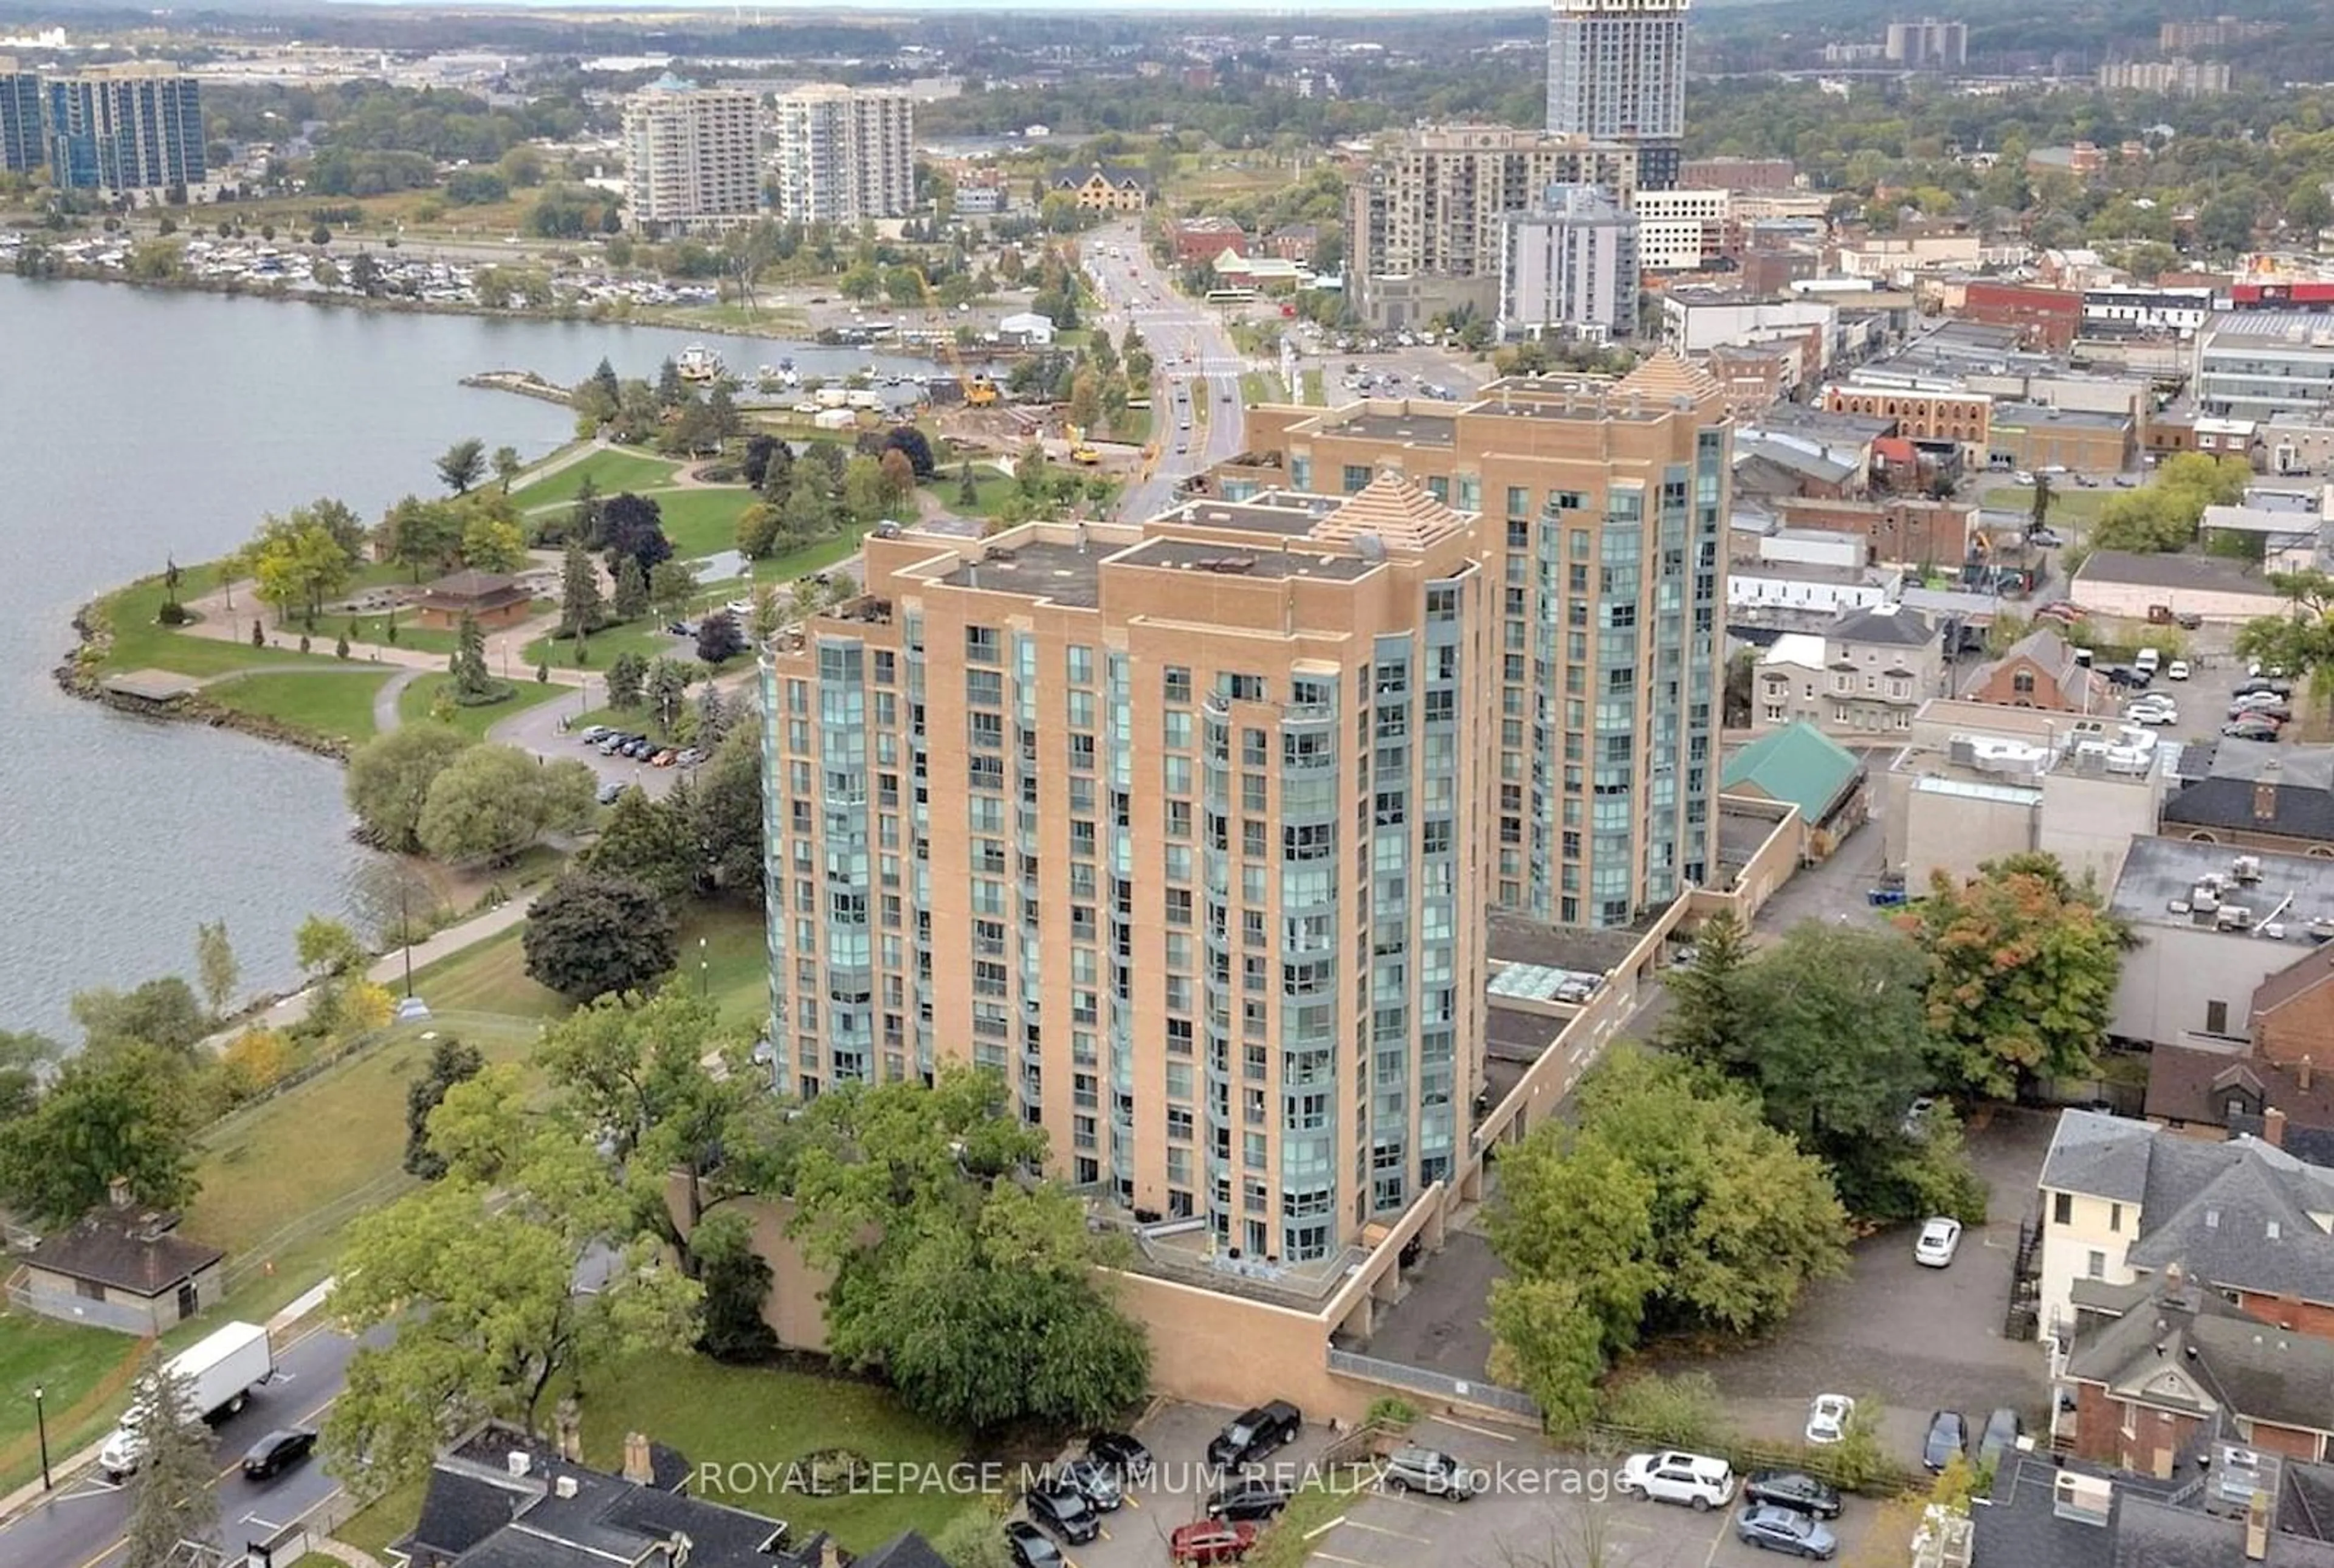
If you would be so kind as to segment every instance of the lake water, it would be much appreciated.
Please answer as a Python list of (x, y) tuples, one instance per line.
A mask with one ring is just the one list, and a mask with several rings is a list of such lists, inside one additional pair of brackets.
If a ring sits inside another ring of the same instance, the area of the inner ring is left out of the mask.
[(291, 933), (310, 911), (342, 912), (358, 851), (349, 840), (336, 764), (222, 730), (140, 720), (63, 696), (49, 672), (72, 645), (72, 613), (99, 592), (165, 565), (212, 558), (248, 536), (262, 515), (330, 494), (371, 518), (404, 493), (435, 489), (434, 456), (469, 435), (539, 457), (571, 435), (572, 416), (554, 404), (458, 385), (461, 376), (489, 369), (531, 370), (564, 385), (587, 375), (604, 354), (622, 375), (653, 377), (661, 360), (692, 341), (714, 346), (738, 373), (790, 355), (803, 371), (834, 377), (869, 362), (866, 352), (647, 328), (365, 312), (300, 303), (0, 277), (0, 425), (9, 457), (0, 500), (0, 1026), (74, 1036), (65, 1006), (74, 990), (190, 971), (197, 923), (225, 917), (251, 989), (280, 989), (294, 977)]

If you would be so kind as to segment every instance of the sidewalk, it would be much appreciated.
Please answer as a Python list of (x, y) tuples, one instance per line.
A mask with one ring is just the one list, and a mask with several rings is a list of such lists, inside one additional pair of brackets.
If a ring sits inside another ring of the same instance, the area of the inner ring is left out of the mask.
[[(530, 899), (516, 897), (500, 906), (443, 928), (411, 948), (411, 966), (416, 971), (523, 923)], [(239, 1021), (232, 1027), (201, 1042), (200, 1049), (219, 1050), (243, 1032), (252, 1028), (283, 1029), (306, 1019), (312, 987), (281, 999), (261, 1014)], [(401, 990), (406, 961), (406, 949), (393, 949), (369, 965), (365, 977), (397, 992)]]

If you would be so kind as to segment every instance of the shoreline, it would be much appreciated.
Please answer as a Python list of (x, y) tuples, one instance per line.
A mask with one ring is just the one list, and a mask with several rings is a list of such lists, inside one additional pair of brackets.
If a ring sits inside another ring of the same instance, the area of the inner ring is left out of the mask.
[(161, 704), (140, 703), (109, 692), (93, 668), (110, 651), (113, 633), (102, 605), (152, 579), (141, 577), (97, 595), (77, 609), (71, 622), (79, 640), (52, 670), (53, 678), (66, 695), (133, 717), (165, 722), (200, 723), (211, 727), (232, 729), (261, 740), (283, 745), (346, 765), (352, 747), (342, 738), (323, 736), (272, 718), (209, 701), (198, 691)]
[(48, 275), (23, 279), (32, 283), (98, 283), (161, 293), (194, 293), (279, 303), (295, 303), (394, 314), (445, 315), (514, 321), (534, 321), (617, 327), (632, 326), (782, 342), (810, 350), (846, 346), (820, 343), (806, 324), (718, 323), (662, 313), (652, 308), (644, 312), (603, 312), (595, 307), (555, 306), (544, 310), (494, 308), (474, 304), (293, 289), (288, 280), (256, 285), (238, 279), (179, 278), (161, 280), (133, 277), (121, 270), (59, 261)]

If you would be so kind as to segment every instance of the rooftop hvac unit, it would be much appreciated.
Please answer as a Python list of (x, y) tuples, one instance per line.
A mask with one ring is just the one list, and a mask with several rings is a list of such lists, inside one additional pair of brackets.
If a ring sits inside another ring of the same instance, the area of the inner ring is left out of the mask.
[(2235, 858), (2233, 875), (2238, 882), (2259, 882), (2262, 877), (2261, 861), (2258, 856), (2243, 855)]
[(2208, 882), (2200, 882), (2193, 888), (2188, 902), (2194, 910), (2200, 912), (2212, 912), (2220, 907), (2219, 893), (2217, 888)]
[(2215, 913), (2215, 928), (2223, 930), (2242, 930), (2252, 928), (2255, 918), (2252, 910), (2242, 906), (2222, 904)]

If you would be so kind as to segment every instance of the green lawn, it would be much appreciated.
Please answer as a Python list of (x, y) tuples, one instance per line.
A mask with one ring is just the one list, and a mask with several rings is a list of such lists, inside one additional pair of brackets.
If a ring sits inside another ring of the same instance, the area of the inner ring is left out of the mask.
[[(834, 538), (822, 541), (792, 553), (755, 563), (752, 580), (757, 583), (785, 583), (829, 568), (857, 554), (866, 526), (854, 524)], [(709, 601), (725, 597), (718, 592), (709, 596)]]
[(13, 1486), (38, 1476), (38, 1437), (32, 1390), (42, 1389), (53, 1460), (72, 1451), (110, 1427), (139, 1361), (143, 1345), (132, 1337), (101, 1328), (72, 1326), (13, 1309), (0, 1316), (0, 1486)]
[[(579, 696), (577, 688), (535, 681), (531, 670), (510, 680), (513, 695), (502, 703), (476, 707), (456, 707), (450, 727), (475, 738), (483, 739), (490, 728), (515, 715), (543, 703), (564, 698), (573, 703)], [(451, 680), (448, 675), (429, 674), (415, 679), (399, 695), (399, 711), (401, 722), (410, 724), (428, 721), (437, 693)]]
[(333, 671), (248, 675), (206, 688), (205, 696), (224, 707), (269, 718), (321, 736), (361, 742), (375, 735), (373, 702), (391, 672), (375, 666), (351, 663)]
[(521, 657), (530, 676), (536, 663), (546, 661), (555, 669), (602, 671), (621, 653), (634, 652), (651, 659), (667, 654), (694, 658), (694, 647), (665, 631), (661, 621), (652, 615), (640, 620), (610, 627), (590, 636), (586, 643), (587, 663), (577, 665), (574, 640), (554, 636), (539, 637), (522, 647)]
[[(2050, 522), (2069, 519), (2083, 523), (2094, 519), (2110, 498), (2120, 492), (2112, 487), (2081, 488), (2069, 482), (2053, 485), (2047, 515)], [(1979, 493), (1979, 505), (1989, 510), (2030, 514), (2032, 503), (2032, 486), (2004, 483), (1985, 486)]]
[(680, 466), (671, 461), (632, 450), (612, 447), (594, 452), (592, 456), (512, 492), (511, 502), (523, 513), (535, 507), (574, 500), (587, 473), (602, 495), (628, 491), (636, 492), (669, 485)]
[[(394, 617), (372, 616), (358, 618), (358, 640), (451, 658), (458, 634), (451, 630), (421, 627), (413, 623), (410, 611), (400, 611)], [(396, 639), (392, 644), (388, 636), (388, 625), (392, 619), (396, 623)]]
[[(583, 1404), (584, 1460), (604, 1470), (620, 1468), (624, 1435), (634, 1430), (678, 1449), (694, 1465), (735, 1466), (754, 1470), (753, 1485), (738, 1490), (691, 1484), (691, 1495), (787, 1522), (797, 1539), (817, 1530), (830, 1532), (850, 1551), (863, 1554), (909, 1529), (933, 1535), (965, 1506), (965, 1496), (944, 1486), (901, 1487), (826, 1497), (783, 1488), (786, 1466), (822, 1449), (844, 1448), (868, 1460), (906, 1466), (945, 1467), (966, 1454), (961, 1441), (902, 1410), (888, 1390), (868, 1383), (785, 1369), (728, 1367), (694, 1355), (646, 1353), (596, 1373)], [(389, 1493), (335, 1531), (337, 1538), (379, 1555), (413, 1526), (419, 1514), (422, 1490), (417, 1486)]]
[[(719, 905), (693, 909), (682, 919), (680, 964), (669, 984), (703, 987), (718, 1002), (724, 1015), (759, 1028), (768, 1015), (767, 956), (761, 912)], [(556, 1019), (573, 1010), (569, 1004), (526, 976), (519, 931), (515, 930), (416, 971), (415, 988), (436, 1009), (536, 1019)]]
[(658, 491), (652, 496), (661, 508), (663, 530), (678, 557), (687, 561), (737, 548), (737, 519), (756, 498), (750, 488), (737, 486), (678, 488)]
[(1124, 414), (1111, 424), (1108, 438), (1114, 441), (1139, 445), (1150, 440), (1153, 425), (1153, 411), (1149, 407), (1130, 406)]
[(961, 503), (960, 474), (953, 470), (944, 471), (925, 486), (950, 511), (958, 515), (988, 517), (995, 516), (1018, 486), (1014, 477), (979, 465), (974, 469), (977, 501), (969, 508)]
[[(293, 628), (283, 630), (284, 648), (254, 649), (246, 640), (222, 640), (161, 625), (155, 620), (167, 596), (161, 581), (154, 579), (131, 585), (103, 601), (113, 630), (112, 647), (101, 668), (111, 672), (156, 668), (199, 677), (247, 668), (332, 666), (330, 636), (324, 638), (324, 654), (303, 656), (295, 652), (297, 631)], [(178, 593), (184, 601), (211, 592), (218, 582), (216, 566), (207, 564), (185, 568)], [(273, 616), (256, 600), (238, 594), (234, 616), (246, 632), (252, 619)]]

